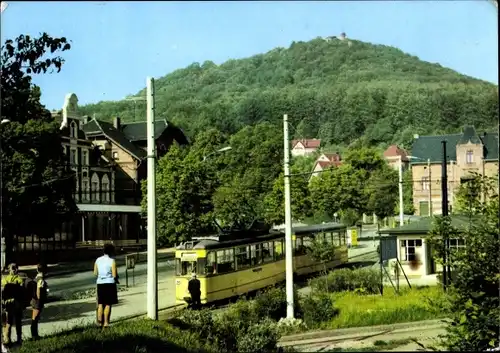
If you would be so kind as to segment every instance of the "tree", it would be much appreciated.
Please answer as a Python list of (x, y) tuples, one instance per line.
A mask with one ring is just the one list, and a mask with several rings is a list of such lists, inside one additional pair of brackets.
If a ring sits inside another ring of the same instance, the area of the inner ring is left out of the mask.
[(476, 173), (471, 173), (467, 181), (460, 185), (455, 195), (455, 206), (454, 213), (460, 213), (473, 216), (482, 211), (483, 205), (483, 199), (488, 199), (495, 195), (496, 191), (495, 178), (488, 177), (484, 177)]
[[(307, 217), (311, 216), (311, 205), (310, 200), (307, 175), (295, 175), (290, 178), (290, 185), (292, 217), (295, 220), (302, 220)], [(275, 181), (271, 191), (264, 200), (265, 210), (265, 220), (270, 224), (280, 224), (284, 223), (284, 209), (285, 205), (284, 198), (284, 175), (282, 172)], [(296, 167), (291, 167), (291, 174), (299, 173), (299, 169)]]
[(466, 248), (462, 251), (453, 251), (448, 254), (449, 262), (455, 273), (454, 277), (443, 302), (437, 303), (446, 313), (450, 321), (447, 327), (447, 332), (439, 343), (448, 351), (484, 351), (490, 348), (498, 347), (500, 343), (498, 335), (500, 327), (500, 303), (498, 292), (500, 277), (500, 264), (497, 256), (491, 254), (497, 254), (500, 247), (500, 238), (498, 237), (499, 221), (498, 215), (499, 207), (498, 192), (477, 206), (480, 210), (475, 216), (468, 229), (464, 231), (454, 228), (451, 224), (450, 217), (439, 218), (429, 238), (429, 242), (435, 251), (436, 256), (442, 256), (444, 249), (442, 238), (443, 234), (465, 240)]
[(371, 174), (367, 182), (365, 190), (368, 198), (367, 209), (368, 210), (376, 215), (380, 220), (393, 214), (395, 205), (396, 205), (398, 197), (398, 177), (396, 172), (386, 165), (385, 165)]
[(327, 267), (327, 263), (335, 260), (337, 246), (324, 240), (317, 237), (313, 237), (312, 241), (308, 247), (307, 246), (307, 251), (313, 260), (322, 264), (326, 286), (327, 292), (329, 288), (328, 283)]
[[(413, 177), (411, 169), (407, 169), (407, 170), (403, 172), (403, 197), (404, 213), (407, 214), (411, 215), (415, 212), (413, 200)], [(399, 201), (396, 203), (399, 204)]]
[(32, 75), (43, 74), (55, 68), (59, 72), (65, 60), (56, 54), (71, 49), (66, 38), (54, 38), (43, 32), (37, 39), (26, 35), (21, 35), (14, 40), (6, 40), (1, 49), (1, 119), (0, 130), (2, 170), (2, 226), (6, 234), (7, 264), (11, 259), (13, 235), (23, 236), (35, 234), (40, 237), (49, 237), (54, 235), (54, 228), (66, 220), (76, 209), (72, 196), (74, 188), (74, 173), (69, 170), (62, 148), (59, 126), (60, 122), (56, 121), (40, 102), (41, 89), (32, 83)]

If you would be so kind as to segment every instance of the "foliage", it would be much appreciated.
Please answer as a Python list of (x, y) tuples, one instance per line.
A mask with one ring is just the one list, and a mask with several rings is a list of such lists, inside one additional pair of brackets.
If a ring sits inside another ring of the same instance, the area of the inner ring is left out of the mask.
[[(306, 175), (295, 175), (290, 177), (290, 191), (291, 197), (292, 219), (299, 221), (311, 215), (311, 204), (309, 194), (308, 180)], [(285, 205), (284, 194), (284, 175), (282, 172), (275, 181), (271, 192), (267, 194), (264, 200), (265, 208), (265, 220), (270, 224), (280, 224), (284, 223), (284, 209)], [(297, 169), (292, 167), (290, 172), (293, 174), (297, 172)]]
[(95, 327), (87, 327), (79, 328), (46, 337), (36, 341), (27, 341), (18, 349), (18, 353), (76, 353), (93, 352), (130, 353), (145, 352), (158, 353), (167, 351), (182, 352), (218, 352), (216, 348), (205, 343), (200, 334), (196, 332), (183, 331), (164, 323), (138, 319), (135, 320), (117, 323), (105, 330)]
[(413, 215), (415, 212), (413, 200), (413, 177), (411, 167), (403, 172), (403, 198), (404, 214)]
[(327, 293), (320, 292), (318, 293), (311, 293), (302, 299), (301, 300), (301, 306), (303, 309), (304, 321), (306, 325), (310, 328), (319, 327), (322, 323), (330, 321), (339, 313), (339, 310), (335, 308), (332, 296)]
[(495, 178), (483, 176), (477, 173), (470, 173), (469, 179), (464, 183), (461, 184), (455, 194), (454, 213), (459, 213), (473, 216), (481, 213), (483, 208), (483, 198), (487, 199), (495, 196), (497, 192), (496, 184), (498, 181), (498, 176), (495, 180)]
[(367, 209), (374, 213), (380, 220), (394, 214), (394, 206), (398, 198), (398, 174), (392, 169), (384, 164), (374, 171), (371, 174), (367, 181), (366, 190), (368, 197)]
[(432, 287), (412, 287), (412, 289), (400, 289), (400, 295), (396, 294), (392, 287), (384, 288), (384, 295), (377, 294), (369, 295), (363, 294), (359, 292), (349, 291), (337, 293), (333, 294), (336, 308), (339, 310), (339, 315), (329, 322), (328, 328), (332, 329), (380, 325), (388, 325), (398, 323), (416, 322), (426, 320), (433, 320), (446, 317), (447, 313), (440, 308), (430, 304), (430, 301), (434, 302), (443, 297), (442, 287), (434, 286)]
[[(231, 135), (244, 127), (266, 121), (276, 127), (276, 132), (281, 130), (283, 113), (288, 114), (298, 136), (311, 138), (321, 137), (322, 143), (347, 145), (363, 135), (369, 144), (395, 143), (408, 148), (413, 133), (431, 134), (460, 129), (463, 125), (473, 123), (479, 130), (496, 126), (498, 119), (498, 89), (495, 85), (465, 76), (436, 64), (424, 62), (395, 48), (351, 40), (351, 47), (341, 41), (326, 41), (320, 37), (307, 42), (294, 42), (287, 48), (278, 48), (245, 59), (229, 60), (219, 65), (209, 62), (192, 64), (156, 80), (157, 102), (157, 116), (167, 117), (192, 136), (210, 126)], [(133, 101), (93, 103), (83, 108), (85, 114), (103, 119), (118, 115), (127, 121), (144, 120), (143, 116), (135, 115)], [(144, 95), (143, 89), (137, 95)]]
[(355, 291), (361, 294), (377, 294), (380, 290), (380, 274), (376, 269), (370, 268), (364, 268), (352, 270), (348, 268), (344, 268), (332, 271), (326, 275), (327, 281), (320, 277), (310, 280), (310, 285), (314, 291), (321, 292), (334, 292)]
[(487, 198), (482, 202), (470, 202), (469, 207), (473, 208), (469, 213), (476, 213), (468, 230), (459, 231), (450, 224), (449, 217), (438, 219), (431, 235), (431, 245), (437, 248), (437, 255), (446, 250), (438, 247), (444, 234), (453, 237), (460, 237), (465, 240), (466, 248), (462, 251), (454, 251), (448, 254), (449, 263), (455, 273), (447, 294), (447, 302), (440, 306), (446, 311), (451, 321), (441, 343), (449, 351), (482, 351), (499, 345), (498, 333), (500, 329), (500, 303), (498, 293), (500, 281), (500, 265), (498, 257), (491, 255), (497, 253), (500, 246), (500, 239), (498, 234), (499, 224), (498, 211), (499, 213), (498, 193)]
[(11, 121), (0, 124), (0, 130), (2, 170), (2, 202), (3, 206), (2, 225), (8, 235), (6, 239), (6, 249), (12, 249), (11, 243), (13, 234), (19, 236), (35, 234), (41, 237), (53, 236), (56, 227), (76, 210), (72, 197), (74, 185), (74, 174), (67, 167), (67, 162), (61, 147), (60, 122), (55, 121), (48, 110), (40, 103), (40, 89), (32, 83), (32, 75), (43, 74), (54, 69), (60, 70), (65, 60), (56, 54), (71, 49), (66, 38), (55, 38), (44, 33), (36, 38), (21, 34), (16, 40), (7, 39), (1, 49), (1, 84), (0, 88), (1, 104), (1, 120)]

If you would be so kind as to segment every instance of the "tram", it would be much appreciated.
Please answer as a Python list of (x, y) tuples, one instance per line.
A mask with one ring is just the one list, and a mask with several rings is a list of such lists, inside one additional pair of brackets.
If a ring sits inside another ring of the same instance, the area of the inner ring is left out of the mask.
[[(285, 231), (267, 231), (257, 235), (250, 232), (236, 235), (232, 233), (223, 234), (216, 236), (193, 238), (192, 241), (183, 243), (176, 248), (175, 258), (176, 264), (176, 302), (181, 304), (189, 300), (188, 283), (194, 271), (197, 275), (201, 288), (201, 303), (205, 304), (229, 298), (238, 296), (276, 284), (285, 280)], [(324, 270), (324, 265), (316, 262), (308, 255), (307, 248), (314, 238), (318, 238), (336, 245), (334, 260), (326, 264), (327, 269), (331, 269), (347, 262), (348, 256), (346, 241), (347, 226), (337, 223), (328, 223), (317, 225), (294, 227), (292, 237), (294, 260), (294, 274), (299, 276), (314, 273)]]

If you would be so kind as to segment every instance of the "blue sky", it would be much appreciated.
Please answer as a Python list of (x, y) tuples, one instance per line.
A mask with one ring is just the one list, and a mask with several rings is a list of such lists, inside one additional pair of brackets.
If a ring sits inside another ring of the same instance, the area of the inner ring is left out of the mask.
[(72, 40), (72, 49), (64, 54), (66, 62), (61, 73), (36, 76), (34, 82), (42, 88), (42, 102), (50, 109), (61, 109), (66, 92), (77, 93), (80, 104), (93, 103), (103, 100), (118, 100), (145, 87), (146, 76), (160, 77), (194, 62), (209, 60), (219, 64), (230, 58), (243, 58), (270, 50), (277, 46), (288, 47), (292, 41), (306, 41), (319, 36), (337, 35), (344, 31), (351, 39), (394, 46), (425, 61), (436, 62), (465, 74), (498, 84), (498, 24), (497, 11), (492, 3), (486, 0), (458, 1), (384, 1), (318, 2), (314, 1), (278, 2), (145, 2), (12, 2), (2, 15), (1, 28), (2, 41), (23, 34), (35, 35), (44, 31), (53, 36), (64, 36)]

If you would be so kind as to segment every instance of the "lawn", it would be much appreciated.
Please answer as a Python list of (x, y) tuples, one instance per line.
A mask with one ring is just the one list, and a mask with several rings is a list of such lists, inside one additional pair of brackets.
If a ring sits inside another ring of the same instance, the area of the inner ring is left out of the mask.
[(400, 296), (396, 294), (393, 288), (384, 288), (384, 296), (378, 295), (365, 295), (352, 292), (345, 292), (332, 294), (335, 299), (335, 307), (339, 309), (339, 315), (326, 324), (324, 328), (328, 328), (332, 329), (354, 327), (381, 325), (399, 323), (436, 319), (444, 317), (444, 314), (434, 306), (429, 304), (429, 299), (437, 301), (443, 298), (442, 287), (432, 286), (434, 287), (415, 288), (411, 289), (407, 288), (401, 289)]
[(81, 328), (47, 337), (37, 341), (25, 341), (21, 347), (13, 350), (11, 352), (28, 353), (82, 353), (87, 352), (98, 353), (102, 352), (111, 353), (131, 353), (146, 352), (150, 353), (171, 352), (217, 352), (215, 349), (204, 344), (197, 333), (182, 331), (165, 323), (146, 320), (133, 320), (117, 323), (105, 330), (95, 327)]

